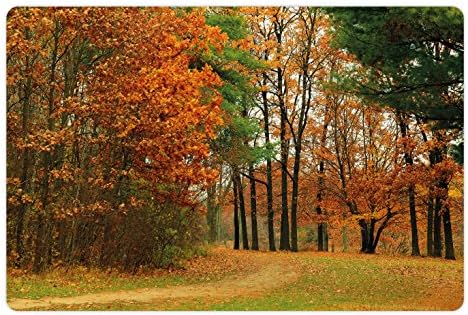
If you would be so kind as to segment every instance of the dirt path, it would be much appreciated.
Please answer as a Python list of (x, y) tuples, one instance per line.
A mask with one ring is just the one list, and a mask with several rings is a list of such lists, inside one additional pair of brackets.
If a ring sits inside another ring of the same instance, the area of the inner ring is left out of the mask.
[(71, 305), (94, 304), (108, 304), (116, 302), (143, 303), (155, 302), (159, 300), (174, 299), (176, 300), (189, 298), (208, 297), (213, 299), (237, 296), (250, 296), (267, 292), (284, 286), (297, 280), (299, 275), (296, 273), (297, 267), (288, 260), (277, 257), (281, 259), (265, 259), (263, 264), (258, 271), (252, 272), (248, 274), (238, 274), (216, 282), (203, 284), (180, 286), (173, 286), (165, 288), (149, 288), (126, 291), (105, 292), (71, 297), (46, 297), (38, 300), (24, 299), (12, 299), (8, 303), (11, 308), (17, 310), (24, 310), (32, 308), (48, 309), (53, 306), (61, 305), (66, 306)]

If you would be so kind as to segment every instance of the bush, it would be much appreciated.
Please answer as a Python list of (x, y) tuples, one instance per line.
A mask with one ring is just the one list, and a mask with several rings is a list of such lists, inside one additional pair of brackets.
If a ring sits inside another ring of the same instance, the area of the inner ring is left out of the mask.
[(112, 237), (113, 241), (109, 242), (106, 250), (108, 259), (102, 265), (121, 266), (126, 270), (135, 270), (141, 266), (167, 267), (177, 265), (178, 261), (187, 257), (188, 253), (201, 244), (204, 233), (201, 215), (193, 208), (181, 207), (169, 202), (158, 204), (150, 202), (140, 209), (134, 210), (119, 219), (122, 223), (113, 225)]
[[(122, 203), (114, 203), (112, 210), (101, 213), (97, 212), (84, 212), (76, 213), (71, 216), (58, 217), (46, 216), (47, 220), (40, 221), (40, 217), (36, 213), (31, 211), (26, 221), (27, 230), (32, 230), (40, 224), (44, 225), (46, 238), (40, 241), (48, 248), (43, 251), (42, 263), (45, 268), (58, 265), (75, 265), (92, 266), (104, 268), (115, 268), (120, 270), (136, 272), (141, 267), (163, 268), (178, 265), (180, 260), (199, 253), (197, 249), (202, 243), (206, 227), (202, 216), (195, 205), (190, 206), (177, 204), (174, 194), (168, 194), (168, 197), (157, 200), (144, 181), (129, 182), (121, 191), (121, 196), (110, 196), (121, 199)], [(38, 240), (33, 233), (25, 239), (25, 253), (22, 260), (22, 266), (29, 270), (34, 262), (34, 251)], [(15, 260), (16, 254), (14, 250), (9, 250), (9, 262), (11, 266)], [(14, 231), (11, 227), (9, 236), (13, 237)], [(163, 189), (170, 190), (164, 187), (158, 187), (159, 192)]]

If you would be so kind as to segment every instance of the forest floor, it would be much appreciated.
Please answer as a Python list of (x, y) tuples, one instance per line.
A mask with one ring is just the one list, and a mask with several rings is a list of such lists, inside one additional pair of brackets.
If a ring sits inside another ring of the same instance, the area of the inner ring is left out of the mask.
[(463, 304), (463, 260), (449, 261), (441, 259), (402, 257), (356, 254), (302, 252), (298, 253), (276, 252), (235, 251), (220, 246), (211, 250), (208, 256), (186, 261), (183, 269), (158, 270), (151, 273), (131, 275), (118, 273), (110, 270), (106, 272), (81, 268), (67, 270), (61, 269), (39, 275), (31, 275), (12, 270), (7, 273), (8, 305), (15, 310), (455, 310)]

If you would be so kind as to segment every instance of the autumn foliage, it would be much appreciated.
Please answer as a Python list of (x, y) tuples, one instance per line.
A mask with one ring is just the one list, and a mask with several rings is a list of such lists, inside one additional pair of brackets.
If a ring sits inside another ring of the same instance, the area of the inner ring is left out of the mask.
[[(423, 87), (421, 95), (407, 94), (404, 105), (391, 103), (398, 99), (385, 84), (407, 79), (398, 66), (369, 61), (346, 48), (336, 20), (342, 13), (319, 8), (15, 8), (7, 16), (7, 187), (9, 264), (39, 271), (56, 264), (81, 264), (135, 270), (141, 266), (166, 266), (207, 238), (210, 242), (234, 238), (234, 246), (240, 248), (241, 235), (243, 248), (297, 251), (309, 247), (320, 251), (353, 250), (374, 254), (376, 251), (453, 258), (460, 252), (464, 169), (456, 162), (453, 146), (462, 140), (461, 128), (456, 123), (443, 125), (431, 116), (437, 106), (453, 106), (462, 98), (459, 80), (447, 86)], [(441, 58), (455, 58), (457, 46), (444, 48), (435, 56), (430, 55), (439, 46), (423, 40), (425, 67), (436, 67)], [(443, 105), (432, 106), (430, 115), (418, 107), (418, 98), (444, 100)], [(410, 54), (398, 64), (416, 65)], [(408, 93), (419, 93), (420, 86), (406, 87)]]
[[(67, 260), (85, 262), (96, 258), (82, 255), (90, 251), (106, 264), (103, 252), (119, 242), (119, 222), (130, 219), (125, 215), (153, 200), (163, 203), (171, 203), (173, 207), (195, 208), (194, 187), (204, 187), (216, 177), (216, 171), (203, 164), (209, 153), (209, 140), (215, 137), (216, 127), (223, 123), (220, 112), (221, 98), (216, 89), (223, 83), (208, 65), (198, 68), (192, 66), (197, 56), (211, 49), (222, 49), (225, 37), (218, 29), (205, 25), (203, 11), (198, 10), (188, 13), (162, 8), (149, 9), (129, 8), (16, 8), (9, 12), (7, 29), (8, 86), (8, 183), (9, 251), (21, 265), (33, 262), (37, 271), (52, 262)], [(81, 233), (89, 234), (92, 239), (83, 242)], [(146, 198), (139, 190), (148, 192)]]

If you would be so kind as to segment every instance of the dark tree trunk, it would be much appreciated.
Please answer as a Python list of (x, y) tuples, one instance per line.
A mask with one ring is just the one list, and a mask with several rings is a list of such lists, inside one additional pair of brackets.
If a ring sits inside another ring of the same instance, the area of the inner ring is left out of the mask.
[(433, 238), (434, 234), (433, 230), (434, 216), (434, 200), (432, 196), (432, 194), (433, 188), (431, 187), (430, 189), (428, 201), (427, 216), (427, 256), (434, 256), (433, 246), (434, 246)]
[(420, 256), (419, 244), (418, 237), (417, 220), (416, 216), (415, 197), (415, 188), (413, 184), (411, 184), (408, 188), (409, 205), (410, 211), (411, 231), (412, 239), (412, 256)]
[[(267, 209), (268, 225), (268, 229), (269, 251), (276, 251), (275, 239), (274, 232), (274, 218), (273, 201), (272, 168), (271, 157), (267, 156), (266, 162), (267, 196)], [(267, 91), (262, 91), (263, 110), (264, 118), (264, 128), (265, 142), (268, 149), (270, 145), (269, 120), (269, 113), (267, 95)], [(264, 73), (263, 78), (264, 85), (267, 83), (267, 79)]]
[[(435, 257), (435, 252), (434, 247), (435, 249), (434, 237), (435, 233), (434, 228), (435, 219), (434, 214), (435, 205), (434, 204), (434, 186), (432, 182), (429, 186), (429, 192), (427, 212), (427, 245), (426, 243), (427, 249), (427, 256)], [(436, 162), (437, 154), (436, 150), (430, 150), (429, 154), (429, 158), (431, 167), (433, 167)], [(420, 129), (422, 137), (424, 142), (427, 142), (428, 140), (427, 136), (423, 129)], [(418, 125), (420, 122), (417, 118)]]
[(367, 232), (367, 241), (366, 246), (365, 253), (375, 253), (374, 240), (374, 239), (375, 220), (371, 218), (371, 221), (368, 225)]
[(293, 173), (292, 189), (291, 210), (291, 250), (297, 253), (298, 249), (297, 228), (297, 210), (298, 204), (299, 182), (300, 159), (301, 149), (301, 139), (297, 139), (297, 141), (295, 148), (295, 155)]
[(383, 231), (387, 226), (389, 222), (389, 221), (393, 216), (394, 215), (389, 212), (388, 212), (386, 217), (377, 230), (377, 232), (375, 236), (373, 245), (372, 245), (374, 253), (375, 251), (377, 246), (380, 238)]
[(361, 247), (360, 252), (366, 252), (366, 250), (368, 242), (368, 228), (367, 224), (364, 219), (360, 219), (359, 222), (359, 224), (361, 232)]
[[(420, 256), (418, 237), (417, 220), (416, 214), (415, 197), (415, 188), (413, 183), (409, 183), (408, 188), (408, 197), (410, 217), (411, 229), (412, 256)], [(399, 113), (398, 116), (401, 134), (404, 139), (408, 138), (407, 133), (408, 127), (403, 116), (403, 114)], [(404, 153), (405, 163), (407, 167), (411, 170), (413, 164), (413, 160), (410, 153), (405, 144), (404, 148), (405, 152)]]
[(289, 233), (289, 220), (287, 203), (288, 202), (283, 199), (287, 199), (287, 178), (285, 181), (281, 181), (283, 182), (282, 187), (282, 211), (281, 216), (280, 239), (280, 250), (290, 250)]
[(271, 251), (276, 251), (275, 237), (274, 230), (274, 218), (273, 201), (272, 168), (271, 160), (269, 158), (267, 161), (267, 203), (268, 229), (269, 249)]
[(455, 260), (452, 232), (450, 216), (450, 211), (448, 206), (446, 206), (443, 212), (444, 237), (445, 243), (445, 258), (448, 259)]
[[(287, 114), (285, 105), (283, 85), (283, 70), (281, 67), (277, 67), (277, 91), (278, 103), (280, 111), (280, 143), (281, 147), (280, 151), (281, 161), (281, 193), (282, 209), (281, 216), (280, 239), (280, 250), (290, 250), (289, 231), (288, 199), (287, 182), (287, 165), (289, 145), (289, 140), (286, 139), (286, 132)], [(277, 54), (281, 53), (282, 34), (284, 29), (284, 25), (278, 21), (274, 21), (273, 25), (277, 43), (279, 44), (277, 47)]]
[(252, 243), (251, 248), (254, 250), (259, 250), (258, 238), (257, 217), (256, 191), (256, 186), (254, 170), (252, 164), (249, 165), (250, 187), (250, 195), (251, 217), (251, 229)]
[[(317, 204), (316, 211), (317, 215), (321, 216), (322, 214), (322, 210), (320, 204), (322, 200), (323, 179), (324, 165), (324, 161), (320, 161), (319, 166), (318, 190), (317, 197)], [(319, 220), (320, 220), (318, 224), (317, 233), (317, 247), (318, 251), (323, 251), (324, 249), (324, 227), (323, 223), (320, 218)]]
[(377, 221), (373, 218), (368, 224), (363, 220), (359, 222), (361, 229), (362, 245), (361, 252), (371, 254), (375, 254), (376, 250), (380, 237), (383, 231), (388, 225), (390, 219), (395, 215), (388, 211), (384, 220), (376, 230), (376, 225)]
[(444, 201), (444, 207), (440, 209), (441, 211), (440, 215), (441, 215), (443, 223), (444, 231), (445, 258), (454, 260), (455, 258), (452, 232), (450, 214), (450, 210), (447, 204), (445, 204), (448, 198), (448, 181), (443, 177), (439, 186), (442, 190), (443, 197), (440, 199)]
[[(302, 90), (300, 112), (297, 124), (297, 130), (295, 133), (291, 124), (289, 124), (293, 137), (295, 150), (292, 182), (291, 211), (291, 251), (298, 252), (297, 222), (297, 212), (298, 204), (299, 184), (300, 164), (301, 158), (303, 133), (306, 127), (308, 119), (307, 114), (310, 107), (310, 102), (312, 97), (311, 86), (311, 82), (312, 78), (309, 74), (310, 50), (312, 43), (312, 39), (310, 33), (305, 41), (304, 62), (302, 65)], [(314, 29), (315, 17), (315, 13), (313, 20), (308, 26)], [(285, 110), (282, 110), (282, 114), (284, 112), (286, 118)]]
[(241, 229), (242, 239), (243, 249), (249, 249), (248, 239), (248, 235), (246, 219), (245, 203), (244, 198), (244, 191), (241, 179), (239, 172), (236, 172), (236, 179), (238, 188), (240, 217), (241, 223)]
[[(281, 115), (280, 122), (281, 160), (281, 192), (282, 208), (281, 217), (280, 240), (280, 250), (290, 250), (289, 229), (288, 197), (288, 191), (287, 164), (288, 158), (289, 140), (286, 139), (286, 115), (283, 101), (284, 100), (280, 99), (280, 105)], [(280, 93), (282, 93), (282, 73), (280, 67), (278, 70), (278, 82)]]
[[(434, 243), (434, 257), (442, 257), (442, 242), (441, 229), (442, 217), (441, 219), (442, 213), (442, 203), (443, 201), (440, 195), (440, 192), (438, 192), (435, 198), (434, 213), (434, 235), (433, 239)], [(442, 153), (440, 149), (435, 149), (434, 154), (433, 152), (434, 158), (433, 156), (434, 165), (442, 161)], [(437, 188), (441, 188), (441, 180), (437, 178), (436, 184)]]
[(271, 161), (269, 158), (267, 161), (267, 206), (268, 226), (269, 251), (276, 251), (276, 247), (274, 229), (274, 219), (273, 200), (273, 196), (272, 173), (272, 166)]
[(433, 236), (434, 244), (434, 248), (433, 253), (434, 253), (433, 257), (440, 257), (442, 256), (442, 252), (441, 231), (441, 201), (440, 197), (437, 196), (435, 199), (434, 216), (434, 238)]
[[(442, 210), (442, 205), (448, 197), (448, 183), (447, 178), (444, 177), (435, 179), (436, 183), (432, 183), (429, 189), (428, 209), (427, 218), (427, 256), (442, 257), (442, 246), (441, 225), (444, 224), (444, 234), (445, 256), (446, 259), (455, 259), (452, 231), (451, 227), (450, 212), (447, 206)], [(443, 160), (442, 150), (446, 150), (446, 148), (435, 148), (429, 152), (429, 158), (432, 167)], [(434, 186), (442, 190), (443, 197), (439, 194), (442, 193), (438, 191), (435, 197), (433, 196), (434, 190)], [(421, 130), (424, 142), (428, 141), (425, 131)], [(439, 138), (439, 136), (436, 132), (435, 138)]]
[(233, 199), (234, 209), (233, 213), (234, 217), (233, 219), (234, 223), (234, 249), (238, 249), (240, 248), (239, 227), (239, 216), (238, 211), (239, 213), (238, 206), (238, 191), (237, 182), (235, 178), (235, 176), (233, 176)]
[[(320, 204), (322, 200), (322, 196), (324, 185), (324, 170), (325, 172), (324, 166), (325, 164), (323, 160), (320, 160), (319, 164), (318, 185), (317, 200), (317, 204), (316, 211), (317, 215), (321, 216), (323, 212)], [(328, 242), (328, 232), (321, 219), (318, 224), (318, 230), (317, 245), (318, 251), (323, 251), (329, 249), (325, 249), (325, 238)], [(326, 112), (324, 116), (324, 121), (322, 133), (320, 143), (321, 148), (325, 148), (326, 144), (327, 133), (329, 120), (328, 119), (328, 112)], [(342, 184), (344, 185), (345, 181), (343, 179)]]
[(328, 234), (328, 227), (327, 223), (322, 223), (323, 225), (323, 250), (326, 252), (328, 252), (329, 239)]
[[(323, 229), (323, 223), (318, 223), (317, 226), (317, 247), (318, 251), (323, 251), (324, 249), (323, 244), (324, 246), (323, 237), (324, 236)], [(317, 214), (321, 214), (321, 210), (320, 207), (317, 207)]]

